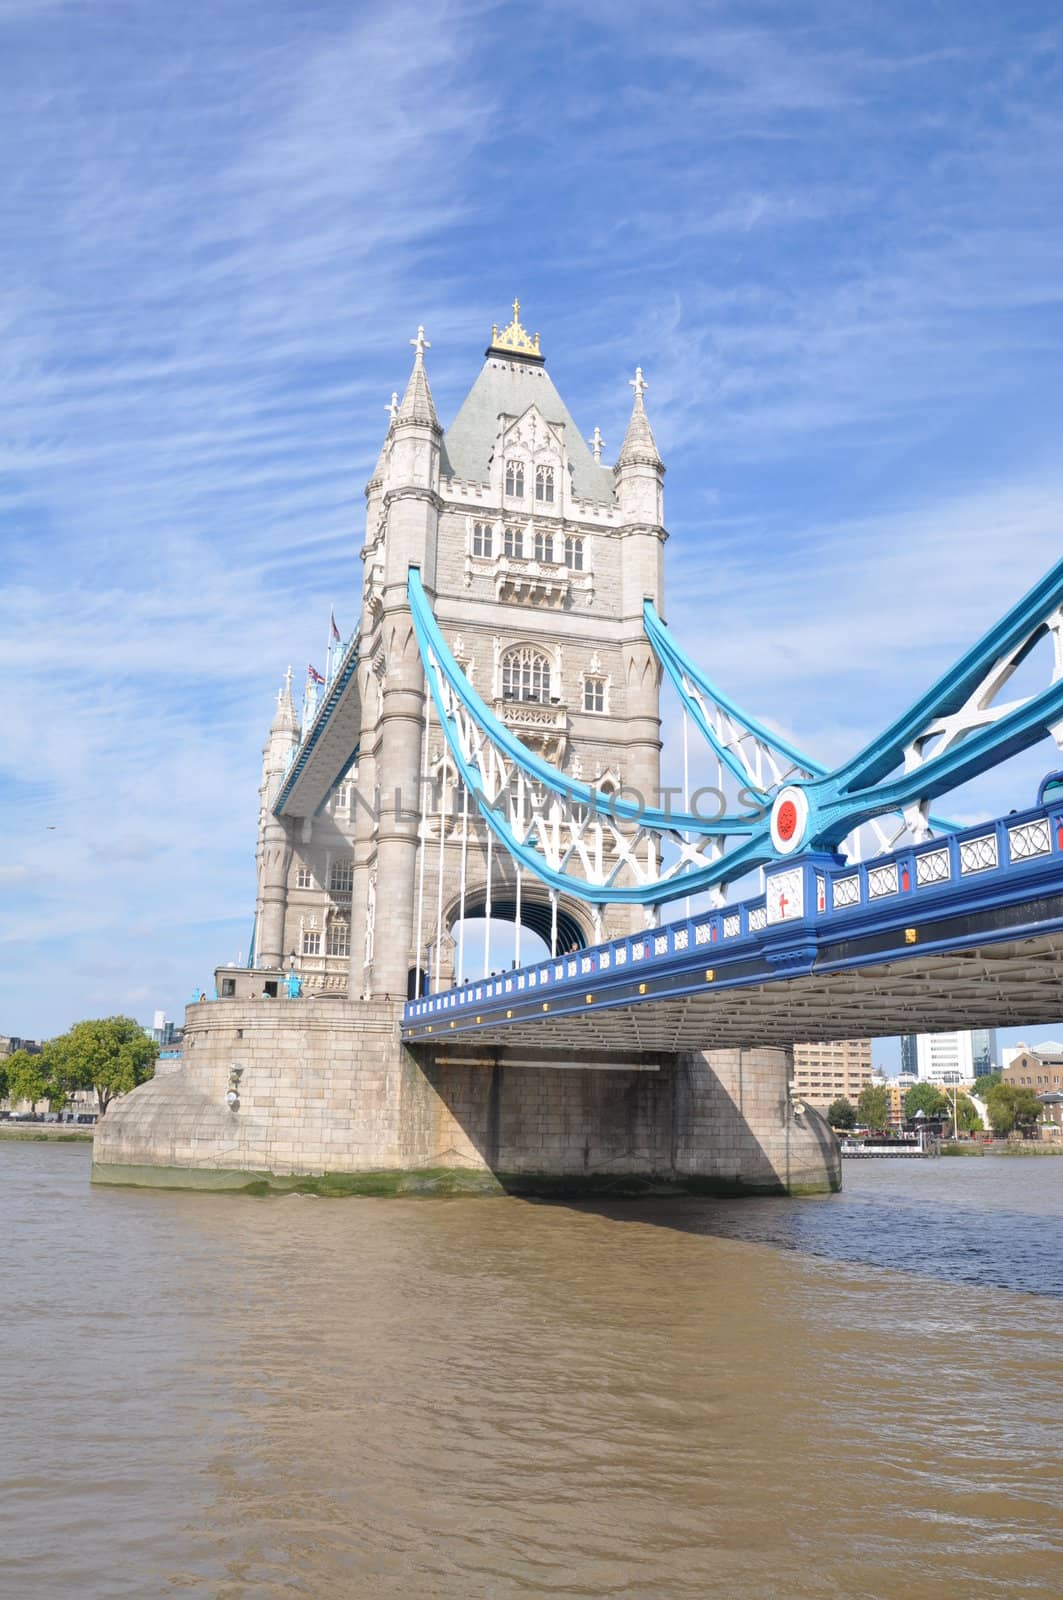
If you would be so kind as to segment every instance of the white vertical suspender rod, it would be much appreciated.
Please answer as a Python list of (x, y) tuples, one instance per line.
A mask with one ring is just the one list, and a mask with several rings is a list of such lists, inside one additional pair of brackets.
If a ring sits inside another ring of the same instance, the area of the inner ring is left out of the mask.
[(447, 780), (447, 769), (449, 746), (444, 736), (442, 747), (439, 812), (439, 837), (438, 848), (436, 926), (433, 968), (434, 990), (438, 994), (442, 986), (441, 960), (442, 942), (442, 921)]
[(492, 880), (493, 856), (493, 833), (491, 828), (487, 825), (486, 866), (485, 927), (485, 937), (484, 956), (485, 976), (489, 976), (491, 971), (490, 957), (491, 949)]
[(420, 851), (418, 878), (417, 929), (415, 962), (416, 972), (415, 985), (416, 997), (420, 998), (422, 994), (422, 966), (426, 823), (425, 819), (426, 799), (426, 787), (425, 780), (427, 773), (432, 700), (430, 691), (426, 683), (422, 760), (420, 766), (420, 792), (418, 800)]
[(521, 961), (521, 917), (522, 877), (521, 870), (518, 865), (516, 869), (515, 892), (515, 924), (514, 947), (514, 965), (519, 968)]
[(551, 916), (551, 929), (550, 950), (551, 956), (556, 958), (557, 952), (558, 918), (558, 896), (556, 890), (552, 890), (550, 894)]
[(457, 965), (456, 975), (458, 983), (464, 982), (464, 953), (466, 882), (469, 820), (469, 796), (467, 787), (463, 783), (463, 823), (460, 864), (459, 909)]
[[(683, 789), (684, 811), (690, 814), (689, 749), (688, 714), (684, 705), (682, 713), (683, 751)], [(688, 894), (685, 899), (685, 913), (688, 920), (692, 914), (691, 905), (691, 898)], [(689, 844), (691, 835), (688, 829), (685, 835), (685, 841)]]

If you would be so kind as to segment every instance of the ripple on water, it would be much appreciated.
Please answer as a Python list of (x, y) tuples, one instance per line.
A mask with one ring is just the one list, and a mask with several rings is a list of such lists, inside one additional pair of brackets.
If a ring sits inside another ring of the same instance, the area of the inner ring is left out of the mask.
[(240, 1600), (262, 1597), (549, 1596), (920, 1600), (925, 1597), (1059, 1596), (1063, 1442), (1056, 1399), (1063, 1378), (1055, 1239), (1063, 1206), (1063, 1163), (932, 1162), (913, 1170), (869, 1163), (838, 1197), (820, 1202), (670, 1202), (572, 1207), (499, 1201), (319, 1202), (90, 1190), (81, 1147), (0, 1146), (0, 1255), (5, 1311), (0, 1373), (4, 1426), (0, 1536), (11, 1593), (96, 1600), (189, 1594)]

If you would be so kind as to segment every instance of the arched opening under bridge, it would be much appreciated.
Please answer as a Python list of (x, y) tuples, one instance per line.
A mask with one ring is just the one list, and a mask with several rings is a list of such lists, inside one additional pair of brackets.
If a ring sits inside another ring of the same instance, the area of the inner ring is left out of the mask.
[(454, 978), (459, 982), (577, 949), (584, 949), (589, 941), (584, 921), (567, 896), (558, 896), (556, 915), (549, 894), (537, 885), (522, 884), (519, 909), (515, 886), (511, 883), (493, 885), (489, 919), (486, 888), (480, 887), (466, 891), (463, 920), (460, 916), (460, 904), (451, 905), (446, 925), (454, 946)]

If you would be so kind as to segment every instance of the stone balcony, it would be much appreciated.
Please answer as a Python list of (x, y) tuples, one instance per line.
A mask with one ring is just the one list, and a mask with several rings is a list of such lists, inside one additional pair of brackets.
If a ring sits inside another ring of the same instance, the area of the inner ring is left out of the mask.
[(495, 697), (491, 707), (496, 717), (529, 748), (554, 765), (562, 765), (567, 745), (569, 722), (567, 707), (558, 703), (510, 699)]
[(502, 555), (495, 559), (495, 582), (496, 596), (500, 601), (517, 602), (545, 607), (558, 607), (563, 605), (571, 589), (571, 572), (563, 564), (542, 562), (520, 557)]

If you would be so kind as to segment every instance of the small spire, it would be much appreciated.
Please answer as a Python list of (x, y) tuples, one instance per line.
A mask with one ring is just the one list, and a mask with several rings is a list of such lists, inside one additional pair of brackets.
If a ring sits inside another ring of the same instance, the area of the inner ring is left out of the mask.
[(415, 350), (414, 365), (402, 401), (395, 414), (392, 426), (397, 421), (428, 423), (438, 428), (438, 421), (424, 364), (424, 351), (430, 347), (430, 343), (425, 337), (423, 326), (419, 326), (416, 338), (409, 341)]
[(601, 433), (600, 428), (596, 425), (593, 434), (588, 442), (590, 443), (593, 451), (594, 458), (596, 463), (600, 463), (602, 451), (605, 441)]
[(276, 699), (276, 709), (270, 732), (293, 732), (298, 728), (294, 704), (292, 697), (292, 668), (289, 664), (283, 685), (278, 691)]
[(399, 408), (399, 401), (397, 391), (393, 391), (390, 401), (384, 408), (389, 414), (392, 425), (396, 418)]
[(662, 465), (654, 436), (645, 411), (643, 396), (647, 386), (640, 365), (629, 383), (634, 391), (634, 401), (631, 416), (620, 453), (617, 459), (617, 468), (636, 462), (642, 462), (660, 467)]

